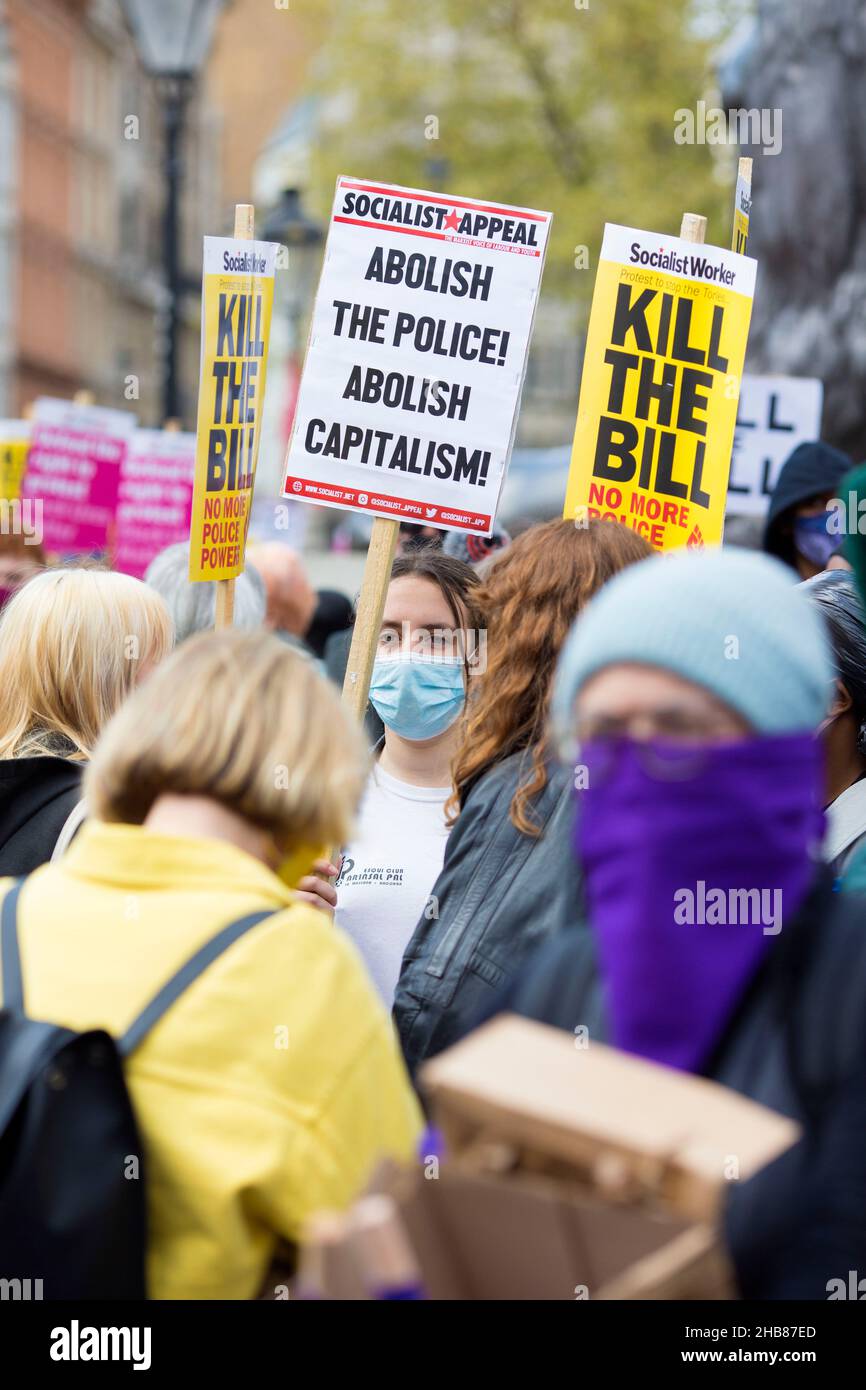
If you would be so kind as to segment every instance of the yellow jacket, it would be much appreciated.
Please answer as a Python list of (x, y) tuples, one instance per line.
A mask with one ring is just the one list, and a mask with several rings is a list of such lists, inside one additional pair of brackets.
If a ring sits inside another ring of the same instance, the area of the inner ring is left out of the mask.
[[(156, 1298), (249, 1298), (259, 1292), (280, 1236), (292, 1241), (309, 1212), (346, 1205), (362, 1188), (379, 1153), (410, 1157), (420, 1130), (420, 1113), (406, 1076), (389, 1018), (376, 997), (353, 945), (322, 913), (298, 900), (265, 865), (225, 842), (163, 835), (139, 827), (88, 822), (62, 860), (42, 867), (29, 878), (19, 900), (19, 936), (27, 1015), (80, 1030), (101, 1026), (118, 1038), (168, 978), (226, 923), (269, 906), (285, 909), (237, 941), (199, 977), (154, 1028), (126, 1064), (127, 1080), (144, 1145), (150, 1228), (148, 1259), (149, 1293)], [(0, 900), (10, 885), (0, 879)]]

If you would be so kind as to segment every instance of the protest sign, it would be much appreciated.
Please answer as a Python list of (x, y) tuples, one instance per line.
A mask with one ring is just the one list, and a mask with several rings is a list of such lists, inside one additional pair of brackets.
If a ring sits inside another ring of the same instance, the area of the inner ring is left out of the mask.
[(550, 213), (341, 177), (338, 183), (286, 466), (283, 495), (377, 516), (490, 535), (510, 453), (551, 218)]
[(45, 397), (37, 400), (33, 414), (30, 449), (21, 490), (22, 498), (41, 499), (43, 510), (43, 544), (47, 552), (63, 556), (104, 551), (110, 543), (117, 503), (120, 467), (137, 418), (131, 412)]
[(728, 513), (761, 516), (766, 512), (769, 497), (774, 489), (782, 466), (789, 455), (801, 443), (820, 438), (823, 386), (821, 380), (744, 374), (742, 380), (728, 489)]
[(29, 447), (31, 426), (29, 421), (24, 419), (0, 419), (0, 499), (11, 501), (19, 498)]
[(186, 540), (189, 534), (196, 451), (196, 435), (189, 433), (141, 429), (132, 434), (120, 471), (113, 568), (139, 578), (143, 576), (152, 559), (167, 546)]
[(579, 522), (598, 516), (620, 521), (642, 534), (658, 550), (715, 544), (721, 541), (738, 394), (750, 320), (756, 262), (723, 249), (616, 225), (606, 225), (590, 318), (564, 515)]
[(243, 571), (246, 538), (260, 438), (277, 245), (239, 237), (238, 225), (251, 222), (253, 209), (241, 204), (236, 211), (236, 235), (233, 239), (205, 237), (202, 298), (202, 339), (195, 478), (190, 535), (190, 580), (232, 580)]
[(732, 245), (732, 250), (739, 254), (745, 254), (748, 239), (751, 209), (752, 159), (747, 157), (739, 158), (735, 197)]

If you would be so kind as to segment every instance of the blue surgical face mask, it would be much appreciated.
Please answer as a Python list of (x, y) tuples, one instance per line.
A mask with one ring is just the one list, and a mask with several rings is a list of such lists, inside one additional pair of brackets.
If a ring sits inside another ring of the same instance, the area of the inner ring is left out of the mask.
[(800, 555), (823, 570), (831, 556), (840, 548), (841, 536), (828, 532), (828, 523), (831, 513), (826, 511), (815, 516), (801, 517), (794, 520), (793, 536), (795, 548)]
[(465, 701), (464, 667), (462, 662), (437, 660), (425, 655), (410, 654), (389, 658), (379, 658), (374, 663), (370, 689), (370, 701), (386, 727), (401, 737), (414, 741), (430, 739), (444, 732), (459, 716)]

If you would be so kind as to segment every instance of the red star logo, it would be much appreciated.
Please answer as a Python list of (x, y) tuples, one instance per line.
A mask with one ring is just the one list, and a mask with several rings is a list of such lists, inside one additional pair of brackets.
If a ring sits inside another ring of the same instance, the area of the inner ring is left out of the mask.
[(459, 226), (459, 219), (455, 209), (451, 209), (448, 215), (444, 220), (444, 227), (456, 232)]

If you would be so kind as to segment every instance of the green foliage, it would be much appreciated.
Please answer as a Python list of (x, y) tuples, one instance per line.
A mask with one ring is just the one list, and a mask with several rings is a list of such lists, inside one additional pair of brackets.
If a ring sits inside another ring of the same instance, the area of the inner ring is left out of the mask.
[[(323, 214), (330, 208), (336, 176), (341, 173), (553, 210), (552, 238), (545, 277), (545, 293), (589, 302), (594, 274), (575, 273), (575, 247), (588, 244), (593, 269), (605, 220), (676, 233), (683, 210), (702, 212), (709, 217), (708, 240), (727, 245), (731, 236), (733, 151), (705, 145), (685, 146), (674, 143), (675, 111), (705, 98), (713, 102), (711, 45), (703, 0), (588, 0), (588, 9), (571, 0), (300, 0), (299, 6), (314, 5), (324, 29), (314, 85), (322, 100), (324, 122), (314, 161), (313, 197)], [(728, 0), (725, 10), (731, 25), (742, 13), (747, 0)]]

